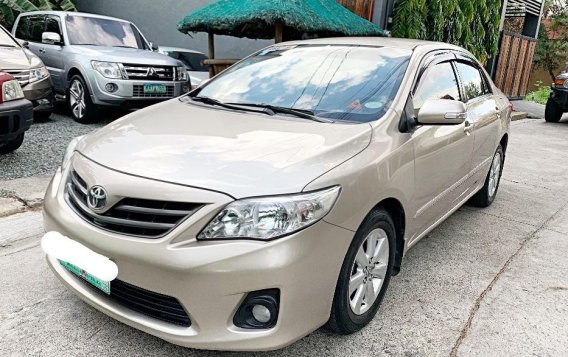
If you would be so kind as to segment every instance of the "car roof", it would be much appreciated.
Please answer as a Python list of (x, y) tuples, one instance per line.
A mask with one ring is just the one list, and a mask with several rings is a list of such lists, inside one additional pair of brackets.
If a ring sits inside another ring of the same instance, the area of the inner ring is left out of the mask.
[(354, 45), (365, 46), (388, 47), (414, 50), (419, 47), (443, 48), (446, 49), (450, 48), (453, 49), (464, 50), (457, 46), (441, 42), (428, 41), (422, 40), (388, 37), (338, 37), (336, 38), (325, 38), (287, 42), (287, 44), (296, 44), (339, 45)]
[(205, 55), (202, 52), (185, 48), (177, 47), (163, 46), (159, 46), (158, 49), (161, 50), (166, 51), (185, 52), (200, 54), (201, 54)]
[(130, 22), (130, 21), (123, 19), (107, 16), (89, 13), (82, 12), (60, 11), (35, 11), (31, 12), (20, 13), (20, 16), (35, 15), (57, 15), (61, 16), (68, 15), (74, 15), (88, 17), (104, 19), (120, 21), (125, 22)]

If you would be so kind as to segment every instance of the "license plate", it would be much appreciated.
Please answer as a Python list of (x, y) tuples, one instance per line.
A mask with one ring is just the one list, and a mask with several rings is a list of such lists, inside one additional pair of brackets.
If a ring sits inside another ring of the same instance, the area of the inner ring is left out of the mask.
[(82, 269), (70, 263), (60, 260), (59, 259), (60, 264), (69, 271), (80, 278), (81, 278), (110, 296), (111, 291), (110, 290), (110, 281), (105, 281), (94, 276), (88, 273)]
[(144, 93), (147, 94), (164, 94), (168, 91), (166, 85), (160, 84), (144, 84)]

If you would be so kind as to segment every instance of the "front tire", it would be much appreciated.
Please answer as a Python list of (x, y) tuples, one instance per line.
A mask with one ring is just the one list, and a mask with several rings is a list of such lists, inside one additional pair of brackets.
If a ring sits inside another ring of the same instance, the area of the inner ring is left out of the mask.
[(10, 153), (18, 149), (22, 144), (24, 140), (24, 133), (23, 133), (19, 135), (19, 136), (12, 140), (7, 142), (5, 145), (0, 147), (0, 154), (5, 154)]
[(560, 121), (562, 117), (563, 113), (562, 108), (551, 98), (549, 98), (546, 105), (545, 110), (545, 119), (547, 122), (551, 122), (556, 123)]
[(91, 122), (97, 118), (98, 110), (96, 106), (91, 99), (88, 88), (83, 78), (79, 75), (74, 75), (70, 81), (68, 92), (67, 94), (69, 107), (73, 118), (76, 122), (84, 124)]
[(498, 190), (504, 162), (505, 154), (500, 144), (494, 156), (483, 187), (480, 191), (471, 198), (470, 203), (471, 205), (484, 208), (490, 206), (493, 202), (496, 196)]
[(388, 287), (393, 272), (396, 241), (395, 228), (392, 218), (384, 209), (378, 209), (369, 214), (357, 232), (348, 250), (342, 266), (337, 284), (330, 316), (326, 327), (335, 333), (344, 334), (351, 334), (365, 327), (375, 316)]

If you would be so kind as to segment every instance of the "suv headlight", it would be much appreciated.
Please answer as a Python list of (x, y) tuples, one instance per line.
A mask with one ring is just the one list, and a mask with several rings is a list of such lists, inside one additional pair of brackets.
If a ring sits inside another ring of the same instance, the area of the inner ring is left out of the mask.
[(16, 80), (11, 80), (3, 83), (2, 84), (2, 98), (3, 102), (5, 102), (19, 99), (24, 98), (24, 94), (22, 89), (18, 81)]
[(103, 76), (110, 79), (121, 79), (125, 77), (123, 77), (122, 64), (111, 62), (91, 61), (92, 67)]
[(66, 168), (74, 152), (77, 145), (84, 136), (80, 136), (72, 139), (68, 145), (62, 159), (61, 168), (64, 169)]
[(187, 81), (188, 79), (188, 74), (186, 68), (183, 66), (178, 66), (177, 68), (176, 66), (177, 80), (182, 81)]
[(41, 66), (41, 67), (31, 69), (30, 71), (29, 78), (29, 83), (32, 83), (40, 80), (45, 78), (49, 76), (49, 72), (45, 66)]
[(205, 228), (198, 236), (198, 239), (247, 239), (270, 240), (294, 233), (311, 225), (322, 219), (332, 208), (338, 197), (340, 190), (339, 185), (327, 189), (306, 193), (290, 195), (243, 199), (235, 201), (226, 206)]

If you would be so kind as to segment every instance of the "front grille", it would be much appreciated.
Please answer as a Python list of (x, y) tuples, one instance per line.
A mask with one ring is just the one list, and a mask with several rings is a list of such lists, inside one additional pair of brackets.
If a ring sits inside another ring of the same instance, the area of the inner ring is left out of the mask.
[(185, 310), (176, 298), (147, 290), (133, 285), (117, 279), (110, 282), (110, 295), (106, 294), (81, 278), (76, 277), (92, 290), (109, 299), (114, 302), (132, 310), (153, 318), (176, 325), (187, 327), (191, 327), (191, 321)]
[(175, 71), (174, 67), (168, 66), (153, 66), (133, 64), (128, 64), (124, 63), (123, 66), (126, 73), (128, 79), (139, 80), (164, 81), (175, 81)]
[(170, 98), (174, 97), (174, 86), (170, 85), (166, 86), (166, 93), (144, 93), (144, 85), (133, 85), (133, 97), (154, 98)]
[(30, 70), (4, 70), (4, 72), (8, 73), (14, 77), (20, 84), (23, 87), (29, 83)]
[(66, 196), (68, 203), (78, 215), (95, 226), (115, 233), (119, 233), (146, 238), (158, 238), (166, 234), (187, 218), (200, 209), (203, 205), (198, 203), (192, 203), (152, 200), (133, 198), (124, 198), (104, 213), (98, 214), (90, 209), (87, 202), (88, 184), (72, 169), (66, 187)]

